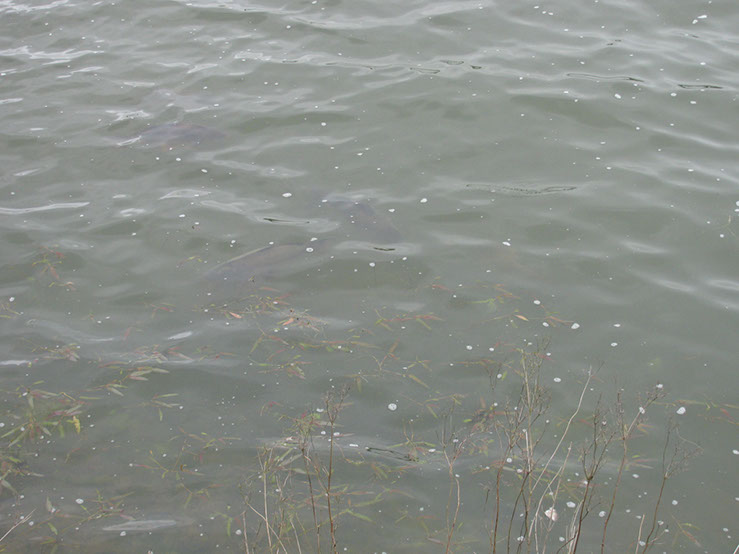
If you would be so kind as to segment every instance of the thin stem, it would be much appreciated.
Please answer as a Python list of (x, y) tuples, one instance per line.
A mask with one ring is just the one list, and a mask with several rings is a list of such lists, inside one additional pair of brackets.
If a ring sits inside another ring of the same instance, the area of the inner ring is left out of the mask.
[[(451, 546), (452, 537), (456, 526), (461, 503), (461, 493), (459, 481), (453, 472), (454, 459), (456, 459), (456, 454), (451, 461), (445, 451), (445, 456), (449, 470), (450, 484), (449, 499), (447, 505), (447, 519), (448, 533), (445, 553), (449, 554)], [(449, 523), (448, 508), (451, 502), (451, 501), (455, 483), (456, 485), (456, 506), (453, 518), (450, 525)]]
[(638, 554), (639, 545), (641, 538), (642, 529), (645, 517), (645, 514), (642, 514), (642, 516), (640, 519), (640, 524), (636, 543), (635, 554)]
[(246, 523), (245, 514), (247, 512), (243, 511), (241, 515), (242, 515), (242, 530), (244, 539), (245, 553), (246, 554), (250, 554), (250, 552), (247, 535)]
[(2, 542), (11, 532), (24, 523), (30, 519), (30, 518), (35, 511), (35, 507), (29, 514), (23, 517), (16, 523), (1, 537), (0, 538), (0, 542)]
[(330, 526), (330, 533), (332, 544), (332, 549), (335, 554), (337, 553), (337, 543), (335, 535), (335, 522), (332, 514), (331, 495), (331, 484), (333, 472), (332, 470), (333, 462), (334, 436), (334, 419), (330, 418), (330, 435), (329, 462), (326, 491), (327, 504)]
[(269, 453), (269, 457), (266, 464), (264, 464), (262, 469), (263, 493), (264, 514), (265, 526), (266, 524), (268, 542), (270, 551), (272, 550), (271, 532), (271, 528), (269, 522), (268, 504), (267, 495), (267, 483), (266, 476), (268, 464), (270, 460), (272, 455), (272, 451), (270, 449)]
[(316, 552), (320, 554), (320, 531), (317, 519), (314, 489), (313, 490), (312, 480), (308, 463), (307, 447), (304, 443), (301, 448), (307, 478), (309, 486), (310, 497), (313, 520), (314, 520), (314, 526), (316, 533), (316, 543), (317, 545)]
[(628, 440), (649, 406), (658, 399), (659, 395), (656, 391), (647, 397), (645, 405), (640, 408), (628, 427), (624, 427), (622, 402), (620, 393), (618, 393), (616, 402), (618, 410), (617, 422), (621, 431), (622, 450), (623, 450), (616, 481), (614, 486), (609, 509), (604, 522), (601, 549), (601, 554), (605, 554), (606, 534), (611, 517), (614, 512), (617, 495), (625, 466), (628, 456)]
[(593, 375), (592, 370), (589, 370), (586, 382), (582, 389), (577, 406), (575, 410), (570, 417), (558, 443), (542, 470), (534, 485), (534, 490), (543, 477), (550, 464), (556, 455), (565, 439), (572, 423), (572, 422), (579, 412), (582, 406), (583, 399)]

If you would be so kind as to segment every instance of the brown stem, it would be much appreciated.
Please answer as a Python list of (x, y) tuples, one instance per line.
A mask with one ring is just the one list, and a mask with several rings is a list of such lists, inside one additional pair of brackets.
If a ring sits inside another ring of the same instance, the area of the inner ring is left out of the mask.
[(316, 543), (317, 545), (316, 552), (320, 554), (320, 531), (317, 519), (315, 501), (315, 497), (310, 470), (308, 463), (307, 447), (304, 443), (301, 448), (301, 449), (309, 487), (311, 506), (314, 523), (314, 527), (316, 532)]

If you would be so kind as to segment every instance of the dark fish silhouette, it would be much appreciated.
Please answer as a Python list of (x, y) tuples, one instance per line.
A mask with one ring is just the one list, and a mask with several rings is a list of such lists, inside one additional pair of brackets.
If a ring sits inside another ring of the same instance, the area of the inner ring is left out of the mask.
[(205, 277), (209, 282), (238, 286), (268, 278), (284, 276), (319, 265), (327, 259), (334, 248), (347, 238), (365, 243), (367, 247), (382, 251), (393, 251), (392, 244), (399, 242), (401, 237), (399, 232), (386, 216), (377, 213), (368, 203), (338, 198), (321, 202), (336, 208), (342, 213), (348, 224), (341, 229), (345, 231), (342, 236), (330, 239), (312, 240), (302, 244), (294, 243), (267, 246), (244, 254), (222, 263), (206, 273)]
[(343, 200), (329, 201), (336, 205), (341, 211), (345, 213), (352, 228), (351, 235), (365, 241), (381, 243), (385, 245), (400, 242), (402, 239), (400, 233), (387, 216), (379, 213), (368, 203), (360, 201), (359, 202)]

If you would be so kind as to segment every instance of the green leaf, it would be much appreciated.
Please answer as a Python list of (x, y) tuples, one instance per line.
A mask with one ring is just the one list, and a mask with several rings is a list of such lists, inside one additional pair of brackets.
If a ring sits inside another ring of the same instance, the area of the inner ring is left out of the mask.
[(362, 520), (366, 521), (373, 524), (373, 520), (367, 516), (362, 514), (359, 514), (350, 510), (347, 510), (346, 513), (355, 517)]

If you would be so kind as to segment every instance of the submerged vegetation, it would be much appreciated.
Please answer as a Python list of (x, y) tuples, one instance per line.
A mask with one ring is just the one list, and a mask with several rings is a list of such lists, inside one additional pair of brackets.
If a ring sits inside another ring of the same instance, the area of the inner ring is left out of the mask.
[[(550, 419), (549, 393), (542, 383), (543, 348), (528, 350), (516, 349), (514, 361), (491, 366), (488, 403), (455, 424), (455, 414), (462, 410), (460, 400), (451, 397), (434, 436), (423, 440), (411, 434), (405, 442), (383, 449), (351, 443), (338, 429), (339, 413), (346, 407), (350, 386), (345, 385), (326, 394), (322, 408), (290, 418), (289, 436), (278, 443), (263, 447), (259, 455), (260, 467), (244, 484), (246, 510), (241, 514), (245, 551), (305, 552), (313, 541), (316, 551), (337, 552), (342, 536), (351, 537), (356, 533), (356, 520), (374, 524), (373, 511), (391, 495), (407, 495), (400, 483), (425, 467), (443, 471), (435, 480), (447, 480), (448, 494), (445, 506), (435, 506), (435, 513), (422, 518), (403, 512), (397, 521), (414, 519), (426, 537), (403, 546), (427, 550), (429, 542), (437, 544), (442, 552), (481, 550), (481, 528), (487, 535), (486, 551), (497, 552), (594, 551), (596, 542), (604, 553), (612, 543), (643, 553), (668, 540), (669, 525), (660, 518), (666, 484), (700, 448), (680, 437), (675, 423), (670, 419), (662, 439), (662, 459), (647, 461), (656, 465), (661, 476), (652, 505), (642, 513), (624, 543), (624, 521), (616, 523), (618, 506), (624, 501), (618, 496), (625, 471), (648, 463), (631, 452), (630, 443), (647, 433), (644, 428), (648, 411), (665, 397), (661, 384), (642, 397), (632, 409), (626, 407), (620, 389), (608, 407), (600, 397), (586, 415), (584, 406), (595, 372), (587, 370), (578, 402), (569, 415), (556, 421)], [(354, 479), (336, 482), (338, 464), (365, 469), (378, 486), (370, 491)], [(480, 504), (480, 499), (468, 499), (469, 494), (485, 497), (480, 512), (464, 509), (465, 503)], [(510, 371), (506, 388), (500, 372), (505, 365)], [(618, 537), (609, 537), (609, 526), (618, 525)], [(516, 394), (500, 393), (500, 389), (515, 390)], [(464, 480), (474, 480), (473, 486), (465, 486)]]
[[(460, 299), (437, 280), (421, 292), (440, 295), (479, 318), (467, 327), (483, 338), (497, 322), (505, 327), (484, 355), (461, 357), (444, 369), (434, 358), (433, 342), (453, 326), (442, 312), (406, 313), (379, 306), (368, 313), (373, 324), (336, 330), (279, 290), (261, 289), (224, 303), (210, 302), (183, 310), (189, 319), (194, 313), (240, 329), (250, 342), (238, 350), (187, 341), (168, 346), (145, 343), (147, 331), (178, 312), (177, 306), (151, 301), (142, 305), (140, 318), (121, 327), (120, 353), (96, 354), (84, 343), (54, 343), (25, 335), (17, 341), (28, 357), (4, 377), (0, 461), (4, 529), (0, 547), (14, 552), (32, 543), (37, 551), (129, 551), (133, 548), (185, 551), (195, 544), (248, 553), (339, 552), (345, 549), (457, 552), (589, 552), (673, 550), (679, 544), (699, 545), (698, 530), (674, 511), (666, 496), (674, 477), (700, 449), (683, 438), (665, 410), (673, 411), (661, 383), (637, 397), (606, 378), (604, 367), (569, 372), (578, 389), (569, 391), (570, 403), (546, 383), (557, 382), (547, 340), (520, 341), (515, 334), (535, 335), (532, 324), (554, 330), (573, 328), (573, 322), (543, 308), (526, 313), (518, 297), (499, 285), (479, 284), (475, 294)], [(65, 282), (62, 253), (44, 251), (35, 267), (40, 287)], [(226, 367), (213, 381), (227, 392), (196, 405), (181, 390), (199, 386), (194, 374)], [(417, 330), (427, 342), (415, 349), (401, 338), (408, 329)], [(22, 309), (3, 305), (2, 318), (12, 322), (22, 318)], [(652, 475), (640, 493), (633, 492), (637, 471)], [(710, 406), (725, 417), (734, 406)], [(437, 380), (443, 371), (454, 371), (453, 379)], [(389, 390), (398, 396), (385, 400), (379, 392)], [(270, 395), (256, 393), (270, 384)], [(383, 413), (393, 420), (383, 428)], [(279, 394), (290, 386), (294, 396)]]

